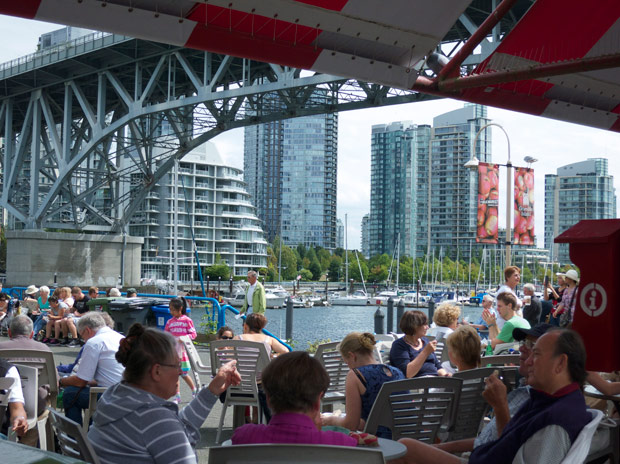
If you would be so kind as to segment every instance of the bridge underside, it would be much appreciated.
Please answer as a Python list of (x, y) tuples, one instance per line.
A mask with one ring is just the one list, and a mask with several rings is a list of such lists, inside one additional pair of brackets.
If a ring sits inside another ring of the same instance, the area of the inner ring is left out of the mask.
[(353, 80), (201, 51), (187, 49), (119, 36), (98, 33), (92, 38), (95, 43), (82, 49), (64, 50), (57, 60), (49, 57), (50, 63), (25, 72), (4, 68), (3, 93), (7, 96), (0, 101), (0, 140), (4, 140), (0, 158), (4, 174), (1, 203), (24, 228), (37, 229), (46, 228), (106, 232), (120, 232), (154, 185), (180, 158), (202, 143), (229, 129), (294, 117), (418, 101), (436, 97)]

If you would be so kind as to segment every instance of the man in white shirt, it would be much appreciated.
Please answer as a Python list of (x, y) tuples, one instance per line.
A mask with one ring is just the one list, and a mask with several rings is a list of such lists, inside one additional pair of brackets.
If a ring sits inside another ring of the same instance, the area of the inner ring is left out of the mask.
[[(0, 378), (12, 378), (14, 381), (10, 390), (8, 399), (9, 419), (8, 423), (4, 424), (4, 417), (0, 417), (0, 423), (3, 433), (8, 433), (8, 426), (20, 437), (24, 435), (28, 429), (28, 425), (24, 405), (25, 403), (23, 395), (20, 377), (17, 368), (5, 360), (0, 358)], [(0, 408), (3, 412), (4, 408)]]
[(121, 381), (124, 369), (122, 365), (115, 358), (116, 353), (123, 335), (107, 327), (104, 318), (97, 312), (89, 312), (79, 318), (77, 325), (77, 331), (86, 343), (78, 365), (74, 370), (75, 374), (69, 377), (61, 378), (59, 384), (64, 387), (63, 400), (66, 416), (82, 425), (82, 409), (88, 408), (89, 402), (89, 386), (95, 386), (109, 387)]

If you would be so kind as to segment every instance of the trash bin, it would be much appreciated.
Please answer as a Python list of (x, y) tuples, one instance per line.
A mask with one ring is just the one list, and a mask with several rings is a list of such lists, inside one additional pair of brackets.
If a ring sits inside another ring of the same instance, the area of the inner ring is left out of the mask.
[(118, 298), (108, 302), (108, 311), (115, 322), (115, 329), (119, 332), (126, 333), (129, 329), (131, 325), (137, 322), (143, 325), (147, 326), (153, 318), (152, 306), (162, 301), (154, 298)]
[(87, 302), (87, 307), (91, 310), (104, 311), (109, 312), (109, 302), (119, 298), (117, 297), (102, 297), (100, 298), (96, 298), (92, 299)]
[[(156, 325), (159, 330), (164, 330), (166, 324), (172, 317), (168, 305), (162, 305), (160, 304), (152, 306), (152, 310)], [(187, 311), (187, 315), (190, 316), (191, 314), (191, 309), (188, 305)]]

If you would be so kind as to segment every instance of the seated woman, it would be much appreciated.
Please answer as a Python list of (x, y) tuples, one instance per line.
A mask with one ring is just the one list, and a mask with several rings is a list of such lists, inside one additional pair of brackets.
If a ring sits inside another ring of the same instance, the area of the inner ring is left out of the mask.
[(319, 361), (311, 357), (306, 351), (294, 351), (279, 356), (268, 365), (263, 372), (262, 380), (268, 403), (274, 414), (268, 425), (256, 424), (247, 424), (236, 429), (232, 437), (232, 445), (270, 443), (290, 443), (347, 446), (356, 446), (358, 441), (343, 433), (332, 431), (321, 431), (320, 409), (321, 399), (329, 385), (329, 376)]
[(429, 342), (424, 336), (428, 328), (427, 317), (422, 311), (415, 310), (413, 311), (406, 311), (402, 316), (399, 327), (405, 335), (393, 343), (390, 352), (390, 361), (391, 365), (400, 369), (407, 378), (427, 376), (449, 376), (449, 373), (442, 368), (434, 353), (437, 343), (435, 340)]
[[(263, 343), (267, 350), (267, 354), (271, 356), (273, 351), (277, 354), (282, 354), (288, 352), (288, 349), (275, 338), (266, 335), (261, 331), (267, 325), (267, 319), (263, 314), (257, 313), (251, 313), (246, 318), (243, 325), (243, 333), (234, 337), (234, 339), (259, 342)], [(261, 384), (259, 379), (259, 396), (261, 400), (261, 404), (267, 423), (271, 417), (271, 413), (265, 399)], [(258, 408), (253, 408), (254, 419), (247, 417), (245, 418), (251, 421), (258, 422)]]
[(435, 311), (433, 317), (434, 327), (429, 328), (426, 334), (428, 336), (434, 336), (437, 340), (444, 339), (457, 328), (458, 320), (462, 310), (457, 306), (450, 303), (443, 303), (438, 306)]
[(463, 371), (480, 367), (481, 361), (481, 343), (480, 338), (476, 330), (471, 326), (460, 326), (448, 336), (446, 343), (451, 364), (456, 366), (456, 371)]
[[(330, 425), (341, 426), (351, 430), (362, 430), (364, 426), (360, 419), (366, 421), (382, 385), (386, 382), (405, 379), (404, 375), (399, 369), (383, 364), (378, 364), (373, 354), (375, 339), (371, 333), (352, 332), (345, 337), (338, 347), (343, 359), (350, 369), (345, 382), (345, 389), (346, 415), (341, 417), (335, 416), (323, 417), (323, 425)], [(380, 427), (376, 436), (391, 439), (392, 435), (391, 431), (384, 427)]]
[(187, 406), (179, 412), (177, 405), (167, 400), (175, 395), (181, 371), (175, 338), (170, 334), (154, 328), (146, 328), (137, 323), (130, 327), (127, 337), (121, 341), (116, 358), (125, 368), (122, 382), (111, 387), (102, 395), (88, 437), (96, 453), (102, 462), (113, 463), (141, 462), (158, 463), (195, 463), (197, 459), (194, 448), (200, 438), (199, 430), (219, 395), (230, 385), (240, 383), (240, 376), (233, 361), (222, 366), (207, 388), (203, 388)]

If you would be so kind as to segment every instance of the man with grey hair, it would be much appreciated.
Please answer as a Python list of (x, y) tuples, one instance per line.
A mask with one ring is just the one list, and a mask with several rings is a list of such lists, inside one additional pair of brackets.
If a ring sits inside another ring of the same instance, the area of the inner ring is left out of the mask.
[(523, 299), (524, 304), (523, 311), (523, 317), (529, 322), (532, 327), (539, 323), (540, 318), (542, 310), (542, 305), (540, 300), (535, 294), (535, 287), (532, 283), (528, 283), (523, 286), (523, 291), (525, 296)]
[(77, 366), (74, 370), (75, 374), (68, 377), (61, 378), (59, 382), (61, 387), (65, 387), (63, 395), (63, 402), (66, 416), (82, 425), (82, 409), (88, 408), (89, 402), (89, 386), (109, 387), (121, 381), (124, 368), (115, 358), (116, 353), (123, 335), (109, 328), (101, 314), (97, 312), (88, 312), (79, 318), (77, 325), (77, 331), (85, 342), (82, 355)]
[(266, 297), (264, 288), (260, 282), (258, 282), (258, 275), (256, 271), (250, 270), (247, 275), (247, 280), (250, 285), (246, 291), (245, 300), (240, 312), (240, 314), (247, 313), (245, 314), (255, 313), (264, 314), (266, 307)]

